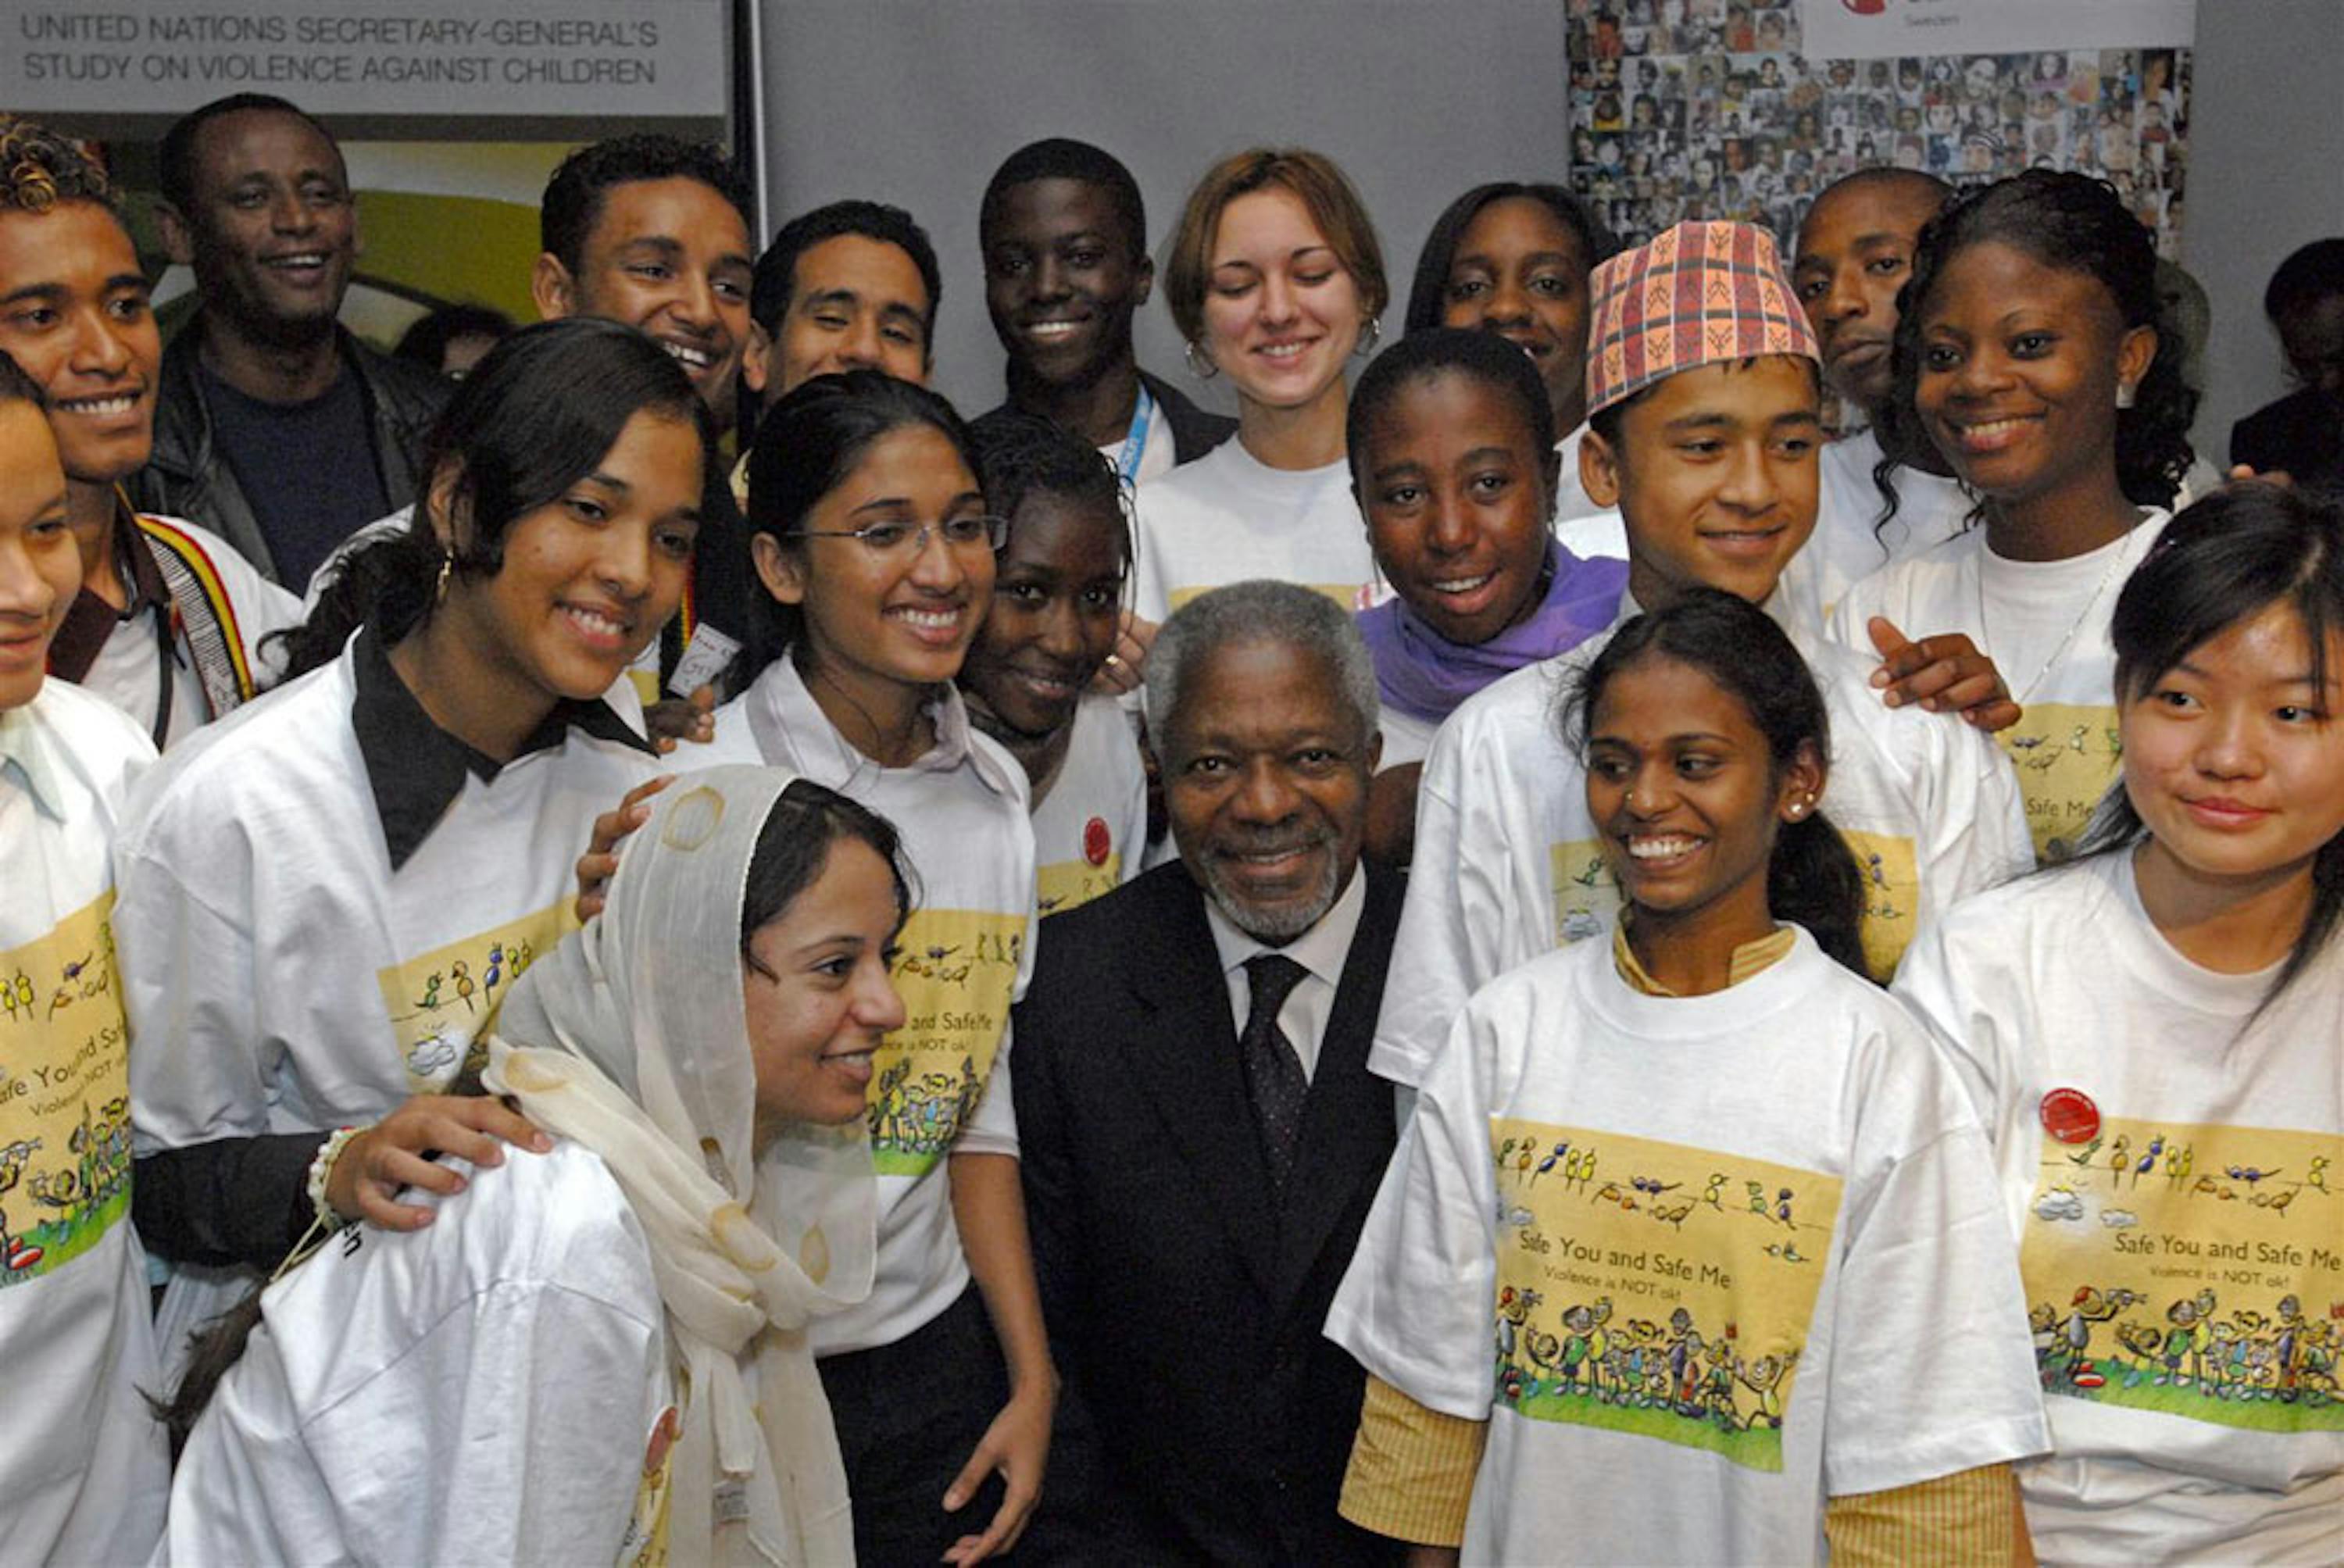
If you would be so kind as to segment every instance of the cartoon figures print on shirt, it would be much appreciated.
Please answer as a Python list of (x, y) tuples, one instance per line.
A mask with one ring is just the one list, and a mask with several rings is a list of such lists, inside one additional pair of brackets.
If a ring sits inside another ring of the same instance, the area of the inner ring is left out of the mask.
[(2232, 1127), (2152, 1123), (2110, 1117), (2084, 1149), (2046, 1137), (2020, 1249), (2038, 1371), (2046, 1393), (2262, 1431), (2344, 1431), (2339, 1381), (2344, 1356), (2344, 1208), (2327, 1189), (2327, 1175), (2344, 1154), (2344, 1136)]
[(874, 1056), (867, 1108), (874, 1168), (881, 1175), (919, 1176), (946, 1153), (981, 1100), (1001, 1040), (1026, 939), (1024, 918), (984, 911), (919, 909), (910, 916), (899, 939), (894, 981), (906, 1010), (906, 1022), (885, 1039)]
[(0, 956), (0, 991), (8, 1001), (0, 1010), (0, 1290), (37, 1279), (90, 1250), (127, 1211), (133, 1172), (125, 1026), (109, 921), (114, 895), (108, 892), (59, 923), (47, 936)]
[[(1818, 1173), (1687, 1146), (1499, 1118), (1490, 1127), (1499, 1232), (1493, 1373), (1498, 1407), (1523, 1418), (1599, 1427), (1711, 1452), (1737, 1465), (1770, 1472), (1782, 1470), (1782, 1435), (1836, 1220), (1841, 1183)], [(1742, 1182), (1748, 1201), (1726, 1201), (1728, 1183)]]

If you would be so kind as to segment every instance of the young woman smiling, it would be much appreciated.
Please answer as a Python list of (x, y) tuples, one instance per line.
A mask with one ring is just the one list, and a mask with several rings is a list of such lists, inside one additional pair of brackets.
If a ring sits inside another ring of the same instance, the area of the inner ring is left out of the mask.
[[(1501, 336), (1530, 356), (1546, 387), (1561, 459), (1552, 514), (1559, 524), (1603, 511), (1589, 500), (1580, 481), (1577, 452), (1586, 414), (1585, 369), (1592, 268), (1618, 251), (1618, 242), (1573, 195), (1553, 185), (1500, 182), (1479, 186), (1459, 197), (1436, 220), (1418, 260), (1408, 305), (1407, 330), (1411, 334), (1435, 325), (1481, 329)], [(1625, 556), (1622, 543), (1616, 549), (1579, 551)], [(1566, 544), (1585, 544), (1563, 531)]]
[(1909, 955), (1896, 985), (1948, 1047), (1995, 1144), (2008, 1221), (2018, 1236), (2055, 1452), (2022, 1472), (2027, 1513), (2046, 1561), (2329, 1563), (2344, 1560), (2344, 1411), (2335, 1390), (2344, 1289), (2319, 1252), (2337, 1235), (2344, 1173), (2344, 1086), (2336, 1045), (2344, 977), (2336, 935), (2344, 913), (2344, 513), (2332, 500), (2248, 482), (2214, 494), (2177, 516), (2117, 598), (2111, 625), (2122, 770), (2075, 863), (1961, 903)]
[(1359, 626), (1377, 663), (1384, 745), (1370, 817), (1370, 849), (1404, 865), (1412, 832), (1416, 780), (1438, 725), (1465, 699), (1512, 670), (1560, 654), (1612, 623), (1628, 575), (1624, 561), (1581, 561), (1549, 534), (1558, 456), (1544, 387), (1531, 359), (1495, 334), (1437, 327), (1413, 332), (1369, 365), (1351, 401), (1348, 445), (1354, 489), (1379, 570), (1397, 597), (1360, 614)]
[(1139, 874), (1147, 824), (1147, 777), (1132, 727), (1113, 699), (1086, 690), (1115, 646), (1130, 564), (1131, 544), (1122, 483), (1106, 458), (1077, 434), (1039, 417), (1004, 410), (979, 421), (973, 429), (986, 498), (1007, 521), (1007, 538), (998, 552), (992, 602), (959, 679), (974, 723), (1020, 761), (1031, 786), (1041, 916), (1068, 910)]
[(677, 1562), (844, 1562), (853, 1550), (838, 1447), (803, 1330), (807, 1320), (860, 1298), (872, 1280), (874, 1195), (862, 1114), (872, 1052), (904, 1015), (887, 970), (910, 896), (892, 827), (848, 800), (776, 770), (732, 768), (689, 774), (629, 845), (605, 910), (521, 979), (500, 1012), (484, 1082), (564, 1139), (543, 1157), (473, 1176), (420, 1234), (363, 1234), (322, 1249), (212, 1334), (169, 1419), (185, 1439), (168, 1531), (178, 1562), (610, 1562), (663, 1553)]
[(1137, 496), (1137, 614), (1152, 623), (1204, 590), (1252, 577), (1298, 582), (1351, 606), (1372, 569), (1356, 522), (1344, 460), (1347, 364), (1355, 350), (1373, 345), (1389, 291), (1372, 223), (1354, 189), (1331, 159), (1307, 150), (1258, 148), (1227, 158), (1208, 171), (1187, 198), (1166, 270), (1164, 289), (1197, 374), (1228, 376), (1240, 408), (1238, 439), (1141, 487)]
[(910, 1018), (880, 1049), (867, 1109), (880, 1194), (877, 1275), (867, 1300), (814, 1326), (813, 1341), (841, 1434), (862, 1560), (972, 1563), (1015, 1544), (1040, 1492), (1056, 1394), (1025, 1224), (1008, 1069), (1008, 1011), (1028, 980), (1036, 902), (1035, 843), (1020, 764), (974, 726), (955, 684), (991, 602), (1006, 524), (988, 511), (964, 424), (942, 397), (873, 369), (810, 379), (767, 411), (749, 459), (749, 516), (767, 621), (760, 638), (768, 663), (743, 695), (718, 711), (709, 760), (787, 767), (900, 823), (923, 899), (905, 928), (896, 976)]
[(140, 1157), (136, 1218), (150, 1246), (179, 1265), (160, 1317), (166, 1352), (318, 1222), (363, 1219), (400, 1230), (429, 1224), (431, 1209), (398, 1199), (401, 1188), (450, 1195), (465, 1180), (429, 1150), (494, 1166), (505, 1141), (542, 1148), (542, 1137), (499, 1102), (443, 1093), (482, 1044), (507, 987), (568, 930), (571, 869), (598, 810), (653, 771), (626, 669), (679, 604), (692, 553), (707, 443), (706, 412), (675, 362), (631, 328), (580, 319), (530, 328), (504, 340), (461, 386), (432, 437), (414, 522), (359, 550), (287, 651), (298, 677), (157, 771), (135, 800), (118, 847), (116, 931), (135, 1052), (130, 1082)]
[(1925, 228), (1901, 301), (1893, 349), (1897, 394), (1884, 412), (1883, 447), (1897, 450), (1908, 440), (1899, 421), (1914, 420), (1984, 504), (1985, 524), (1854, 586), (1834, 613), (1834, 636), (1863, 649), (1871, 620), (1965, 632), (1999, 668), (2026, 715), (1997, 736), (2018, 767), (2038, 858), (2054, 862), (2070, 854), (2117, 768), (2109, 620), (2125, 580), (2151, 548), (2190, 456), (2186, 432), (2194, 396), (2181, 379), (2179, 339), (2161, 327), (2152, 239), (2107, 186), (2084, 175), (2029, 171), (1956, 200)]
[[(1569, 691), (1565, 724), (1581, 765), (1583, 804), (1626, 907), (1611, 938), (1532, 959), (1473, 995), (1426, 1076), (1327, 1327), (1371, 1374), (1343, 1503), (1355, 1522), (1478, 1563), (1551, 1561), (1558, 1540), (1591, 1563), (1887, 1561), (1886, 1543), (1920, 1560), (2010, 1563), (2016, 1513), (2008, 1463), (2043, 1448), (2043, 1419), (2022, 1332), (2015, 1259), (1996, 1227), (1984, 1134), (1915, 1021), (1864, 977), (1864, 872), (1823, 811), (1833, 747), (1827, 703), (1789, 637), (1754, 604), (1699, 587), (1622, 627)], [(1878, 1378), (1880, 1356), (1896, 1357), (1905, 1375)]]

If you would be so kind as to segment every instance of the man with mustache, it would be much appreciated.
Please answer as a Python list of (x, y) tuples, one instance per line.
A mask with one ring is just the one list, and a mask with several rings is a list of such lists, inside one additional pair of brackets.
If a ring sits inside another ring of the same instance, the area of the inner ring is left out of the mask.
[(1824, 382), (1840, 401), (1842, 437), (1823, 450), (1819, 520), (1810, 545), (1822, 564), (1822, 608), (1826, 614), (1848, 586), (1894, 561), (1923, 551), (1957, 532), (1973, 505), (1940, 454), (1917, 436), (1899, 449), (1892, 482), (1898, 501), (1894, 514), (1882, 522), (1886, 502), (1873, 477), (1883, 456), (1882, 432), (1899, 428), (1884, 416), (1894, 396), (1891, 348), (1898, 319), (1897, 300), (1923, 227), (1954, 194), (1944, 181), (1915, 170), (1884, 167), (1861, 170), (1834, 183), (1815, 199), (1797, 237), (1792, 277), (1801, 303), (1822, 346)]
[(1395, 1562), (1398, 1548), (1339, 1520), (1335, 1506), (1364, 1388), (1360, 1368), (1319, 1331), (1394, 1140), (1393, 1095), (1365, 1066), (1402, 894), (1399, 876), (1359, 863), (1369, 783), (1379, 749), (1373, 665), (1348, 613), (1301, 586), (1253, 581), (1200, 595), (1165, 622), (1150, 655), (1147, 706), (1181, 864), (1164, 865), (1051, 922), (1041, 939), (1032, 986), (1014, 1017), (1019, 1062), (1015, 1091), (1036, 1265), (1065, 1390), (1051, 1485), (1060, 1525), (1115, 1533), (1076, 1553), (1086, 1560), (1175, 1555), (1227, 1563)]
[(170, 259), (194, 269), (199, 309), (164, 355), (152, 460), (134, 491), (139, 508), (186, 518), (217, 532), (270, 579), (298, 592), (338, 545), (359, 528), (414, 501), (416, 450), (449, 392), (440, 377), (367, 347), (336, 321), (361, 245), (356, 207), (339, 147), (322, 125), (283, 98), (244, 93), (209, 103), (177, 120), (160, 144), (157, 217)]

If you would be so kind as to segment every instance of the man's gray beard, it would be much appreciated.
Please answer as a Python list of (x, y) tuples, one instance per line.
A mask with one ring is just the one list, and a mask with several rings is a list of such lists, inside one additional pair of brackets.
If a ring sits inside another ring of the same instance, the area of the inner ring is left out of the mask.
[(1207, 890), (1225, 916), (1244, 932), (1262, 942), (1281, 945), (1300, 936), (1322, 919), (1339, 897), (1342, 881), (1340, 865), (1330, 845), (1320, 884), (1304, 903), (1265, 908), (1244, 902), (1221, 880), (1218, 860), (1207, 857), (1201, 864)]

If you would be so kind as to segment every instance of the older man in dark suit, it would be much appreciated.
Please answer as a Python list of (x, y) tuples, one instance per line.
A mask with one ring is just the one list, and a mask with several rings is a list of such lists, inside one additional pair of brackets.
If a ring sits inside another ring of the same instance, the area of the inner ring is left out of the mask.
[[(1046, 926), (1028, 996), (1016, 1014), (1016, 1103), (1037, 1272), (1067, 1391), (1068, 1428), (1095, 1434), (1105, 1479), (1127, 1506), (1128, 1532), (1097, 1551), (1240, 1565), (1387, 1561), (1397, 1548), (1339, 1519), (1336, 1502), (1361, 1401), (1362, 1371), (1320, 1329), (1394, 1141), (1393, 1092), (1365, 1067), (1401, 897), (1399, 877), (1359, 864), (1369, 779), (1379, 753), (1373, 669), (1348, 614), (1316, 593), (1287, 584), (1250, 582), (1205, 594), (1167, 621), (1147, 662), (1148, 716), (1181, 858)], [(1101, 1513), (1081, 1492), (1089, 1470), (1077, 1462), (1052, 1472), (1061, 1516)]]

